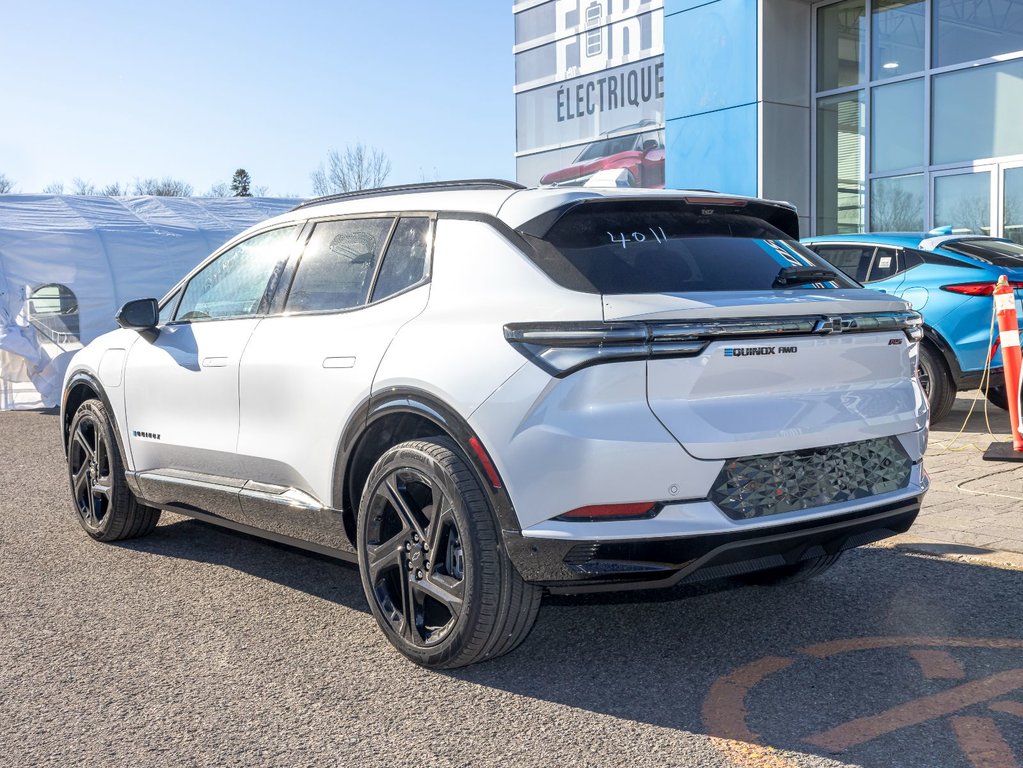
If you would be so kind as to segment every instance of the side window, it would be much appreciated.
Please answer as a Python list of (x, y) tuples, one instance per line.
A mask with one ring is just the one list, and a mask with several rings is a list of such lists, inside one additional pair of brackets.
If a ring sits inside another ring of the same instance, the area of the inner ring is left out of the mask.
[(176, 321), (186, 321), (251, 316), (264, 311), (268, 290), (278, 277), (296, 233), (296, 227), (286, 227), (255, 236), (226, 251), (191, 278), (186, 286), (175, 316)]
[(384, 246), (393, 222), (392, 218), (371, 218), (323, 222), (316, 225), (302, 255), (285, 307), (287, 312), (342, 310), (362, 305), (366, 302), (377, 261)]
[(903, 271), (900, 265), (900, 255), (896, 249), (878, 247), (874, 259), (867, 282), (875, 282), (891, 278)]
[(429, 250), (430, 220), (426, 218), (401, 218), (398, 223), (382, 263), (373, 292), (372, 301), (378, 301), (401, 291), (423, 280), (426, 274), (427, 257)]
[(834, 246), (824, 245), (815, 245), (812, 249), (828, 262), (862, 283), (866, 281), (874, 249), (874, 247), (838, 245)]
[(902, 260), (901, 267), (902, 271), (908, 271), (925, 263), (924, 254), (917, 251), (909, 250), (903, 250), (900, 255)]

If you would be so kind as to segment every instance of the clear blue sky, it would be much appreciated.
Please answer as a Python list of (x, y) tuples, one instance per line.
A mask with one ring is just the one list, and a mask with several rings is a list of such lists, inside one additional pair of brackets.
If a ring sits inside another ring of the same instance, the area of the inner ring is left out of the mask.
[(0, 172), (16, 182), (15, 192), (35, 192), (52, 182), (81, 177), (99, 186), (153, 176), (184, 179), (200, 194), (243, 167), (273, 194), (311, 194), (310, 175), (330, 150), (358, 141), (385, 151), (394, 166), (388, 183), (414, 182), (423, 178), (514, 177), (513, 24), (510, 0), (295, 0), (289, 3), (260, 0), (31, 0), (8, 0), (0, 18)]

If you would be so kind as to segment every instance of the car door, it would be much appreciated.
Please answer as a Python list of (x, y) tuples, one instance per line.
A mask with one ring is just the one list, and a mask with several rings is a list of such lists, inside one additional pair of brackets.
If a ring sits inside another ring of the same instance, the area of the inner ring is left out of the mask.
[(144, 336), (129, 350), (124, 379), (129, 446), (136, 471), (165, 475), (191, 474), (235, 479), (240, 474), (236, 451), (238, 431), (238, 371), (242, 352), (252, 332), (269, 307), (269, 299), (297, 233), (297, 227), (289, 226), (258, 234), (221, 253), (191, 277), (163, 312), (169, 316), (154, 336)]
[(244, 476), (252, 480), (240, 495), (247, 522), (261, 529), (346, 550), (343, 528), (332, 506), (334, 463), (342, 430), (369, 396), (376, 370), (388, 345), (400, 327), (425, 309), (429, 290), (427, 279), (434, 224), (430, 215), (393, 217), (355, 218), (316, 222), (299, 260), (281, 314), (265, 318), (254, 331), (242, 359), (240, 378), (240, 430), (238, 448), (246, 463)]

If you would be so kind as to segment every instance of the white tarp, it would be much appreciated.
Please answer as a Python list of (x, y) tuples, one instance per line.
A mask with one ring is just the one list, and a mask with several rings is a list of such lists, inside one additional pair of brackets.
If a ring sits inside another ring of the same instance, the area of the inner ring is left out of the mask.
[(160, 297), (201, 260), (241, 230), (293, 208), (299, 201), (273, 198), (205, 198), (14, 195), (0, 195), (0, 409), (51, 407), (58, 404), (63, 373), (74, 350), (115, 327), (114, 314), (123, 303), (134, 298)]

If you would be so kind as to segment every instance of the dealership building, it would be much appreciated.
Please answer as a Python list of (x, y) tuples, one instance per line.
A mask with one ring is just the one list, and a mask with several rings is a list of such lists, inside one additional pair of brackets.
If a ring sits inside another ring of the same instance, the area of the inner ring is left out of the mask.
[(617, 182), (640, 186), (707, 189), (787, 200), (797, 205), (806, 234), (928, 229), (947, 225), (1023, 240), (1023, 3), (1019, 0), (841, 0), (833, 3), (798, 0), (520, 0), (514, 4), (517, 176), (524, 183), (582, 184), (599, 171), (618, 171)]

